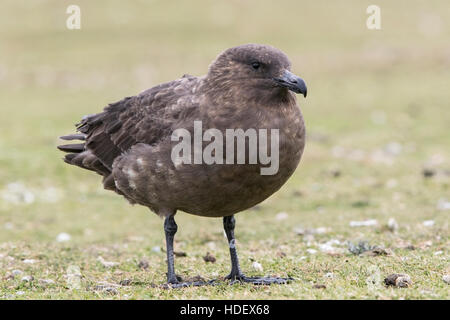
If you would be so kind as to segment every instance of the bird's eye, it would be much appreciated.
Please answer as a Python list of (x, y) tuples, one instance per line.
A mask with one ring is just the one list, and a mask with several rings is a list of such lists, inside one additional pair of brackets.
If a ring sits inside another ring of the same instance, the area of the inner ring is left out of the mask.
[(260, 66), (260, 63), (258, 62), (254, 62), (253, 61), (252, 66), (256, 71)]

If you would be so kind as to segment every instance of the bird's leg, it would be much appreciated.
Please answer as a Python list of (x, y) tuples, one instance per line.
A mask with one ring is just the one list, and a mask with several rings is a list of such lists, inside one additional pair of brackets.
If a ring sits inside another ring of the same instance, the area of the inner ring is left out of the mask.
[(223, 217), (223, 222), (224, 228), (228, 241), (231, 259), (231, 271), (229, 275), (224, 278), (231, 280), (231, 284), (238, 282), (248, 282), (257, 285), (280, 284), (284, 284), (294, 279), (290, 278), (264, 277), (248, 277), (243, 274), (240, 268), (239, 261), (237, 254), (235, 243), (234, 229), (235, 227), (235, 220), (234, 215)]
[(235, 245), (235, 238), (234, 234), (235, 222), (234, 214), (230, 216), (225, 216), (223, 219), (223, 223), (229, 246), (231, 261), (231, 270), (230, 274), (225, 278), (227, 279), (234, 280), (238, 277), (243, 275), (240, 269), (239, 261)]
[(174, 237), (177, 231), (177, 225), (174, 219), (174, 214), (167, 217), (164, 222), (164, 228), (166, 240), (167, 254), (167, 264), (168, 268), (167, 277), (167, 283), (166, 287), (175, 288), (185, 287), (192, 286), (199, 286), (208, 284), (212, 284), (212, 282), (197, 281), (185, 282), (181, 282), (178, 278), (175, 273), (174, 266), (174, 251), (173, 249)]
[(166, 240), (167, 254), (167, 263), (168, 267), (167, 278), (167, 282), (170, 284), (174, 284), (179, 283), (175, 273), (174, 266), (174, 258), (173, 247), (174, 237), (176, 233), (178, 228), (176, 223), (174, 219), (174, 215), (165, 218), (164, 224), (164, 228)]

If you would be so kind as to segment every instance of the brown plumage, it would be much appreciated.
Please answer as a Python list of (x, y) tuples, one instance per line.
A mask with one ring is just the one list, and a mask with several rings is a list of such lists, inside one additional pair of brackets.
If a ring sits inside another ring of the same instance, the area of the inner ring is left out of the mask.
[[(289, 72), (290, 62), (284, 53), (270, 46), (251, 44), (232, 48), (225, 51), (212, 63), (206, 76), (198, 77), (186, 75), (179, 79), (156, 86), (141, 93), (109, 105), (101, 113), (85, 116), (77, 126), (78, 134), (60, 137), (65, 140), (81, 139), (85, 142), (58, 146), (61, 151), (68, 152), (63, 161), (102, 174), (105, 189), (112, 190), (123, 196), (131, 202), (146, 206), (159, 215), (166, 218), (166, 237), (174, 223), (173, 217), (177, 210), (206, 217), (226, 217), (224, 224), (236, 213), (251, 207), (262, 201), (278, 190), (292, 174), (299, 163), (305, 144), (305, 131), (303, 119), (292, 91), (306, 95), (306, 87), (303, 81)], [(203, 129), (216, 128), (225, 134), (225, 129), (279, 129), (279, 171), (273, 175), (260, 175), (261, 164), (174, 164), (171, 158), (171, 151), (176, 143), (170, 139), (175, 129), (183, 128), (193, 133), (194, 121), (202, 121)], [(172, 276), (168, 282), (176, 283)]]

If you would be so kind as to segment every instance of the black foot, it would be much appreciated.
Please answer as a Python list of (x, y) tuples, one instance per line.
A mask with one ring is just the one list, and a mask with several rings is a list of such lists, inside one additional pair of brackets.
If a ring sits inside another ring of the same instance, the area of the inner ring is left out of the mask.
[(169, 283), (165, 284), (162, 286), (166, 289), (184, 288), (187, 287), (193, 287), (207, 285), (209, 284), (206, 282), (194, 281), (196, 282), (187, 282)]
[(290, 278), (268, 277), (248, 277), (242, 274), (238, 275), (231, 275), (231, 274), (227, 276), (226, 275), (225, 279), (230, 280), (230, 285), (232, 285), (236, 283), (251, 283), (255, 285), (261, 285), (282, 284), (286, 284), (294, 280), (293, 278), (289, 277)]
[(168, 289), (174, 288), (173, 289), (177, 288), (194, 287), (210, 285), (216, 285), (216, 280), (205, 281), (203, 280), (183, 281), (181, 279), (177, 279), (176, 281), (169, 282), (163, 285), (163, 288)]

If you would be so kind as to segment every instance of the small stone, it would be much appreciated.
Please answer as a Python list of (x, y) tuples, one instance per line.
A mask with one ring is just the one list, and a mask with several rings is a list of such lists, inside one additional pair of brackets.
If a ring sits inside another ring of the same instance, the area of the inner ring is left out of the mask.
[(285, 220), (290, 216), (285, 212), (281, 212), (277, 214), (275, 218), (279, 221)]
[(362, 255), (371, 256), (387, 256), (392, 254), (390, 250), (385, 249), (378, 247), (376, 247), (368, 251), (362, 253)]
[(66, 242), (71, 240), (71, 238), (70, 234), (64, 232), (57, 234), (56, 241), (59, 242)]
[(357, 201), (356, 201), (352, 203), (352, 207), (360, 208), (369, 206), (369, 204), (370, 204), (368, 200), (359, 200)]
[(388, 229), (392, 232), (396, 232), (398, 230), (399, 226), (396, 220), (394, 219), (396, 218), (390, 218), (388, 221), (388, 225), (387, 223)]
[(422, 175), (426, 178), (430, 178), (436, 175), (436, 171), (434, 169), (430, 168), (424, 168), (422, 171)]
[(443, 211), (450, 210), (450, 201), (448, 201), (445, 199), (441, 199), (438, 201), (437, 208), (438, 210)]
[(402, 151), (403, 150), (403, 146), (400, 143), (396, 142), (391, 142), (387, 144), (384, 149), (386, 153), (395, 156), (399, 155)]
[(373, 219), (368, 219), (370, 220), (360, 221), (350, 221), (349, 225), (351, 226), (349, 227), (354, 227), (369, 226), (373, 226), (377, 225), (377, 220)]
[(334, 255), (343, 253), (345, 251), (341, 248), (337, 248), (333, 246), (335, 245), (339, 245), (340, 243), (340, 241), (336, 239), (333, 239), (318, 245), (319, 249), (323, 252)]
[(119, 265), (119, 263), (117, 262), (108, 261), (104, 260), (102, 256), (99, 256), (97, 259), (104, 267), (109, 268)]
[(203, 257), (203, 260), (207, 263), (209, 262), (214, 263), (216, 262), (216, 258), (208, 252), (207, 252), (206, 256)]
[(406, 288), (412, 285), (412, 282), (410, 276), (406, 274), (391, 274), (384, 279), (384, 283), (388, 286), (392, 286), (402, 288)]
[(307, 253), (312, 254), (316, 254), (317, 252), (317, 250), (310, 248), (306, 250)]
[(28, 275), (23, 277), (22, 277), (21, 281), (24, 282), (31, 282), (33, 279), (33, 277)]
[(22, 261), (23, 263), (28, 264), (33, 264), (37, 261), (33, 259), (26, 259)]
[(131, 285), (132, 281), (131, 279), (124, 279), (122, 280), (118, 283), (122, 286), (127, 286)]
[(306, 233), (306, 229), (305, 229), (301, 227), (297, 227), (296, 229), (295, 227), (293, 231), (298, 235), (305, 235)]
[(152, 249), (152, 252), (158, 253), (161, 252), (161, 247), (159, 246), (156, 246), (152, 247), (151, 251)]
[(144, 269), (144, 270), (148, 269), (149, 265), (149, 264), (148, 260), (144, 259), (143, 259), (139, 261), (138, 266), (140, 269)]
[(442, 278), (445, 283), (450, 284), (450, 274), (447, 274), (442, 277)]
[(69, 265), (66, 270), (66, 272), (65, 276), (67, 285), (71, 290), (76, 289), (81, 289), (81, 283), (82, 275), (79, 266), (75, 265)]
[(326, 285), (322, 284), (316, 284), (312, 286), (314, 287), (312, 288), (317, 289), (326, 289)]
[(427, 220), (423, 222), (423, 225), (426, 227), (430, 227), (434, 226), (435, 222), (434, 220)]
[(324, 227), (318, 227), (320, 228), (316, 228), (315, 231), (316, 234), (323, 234), (328, 232), (328, 228)]
[(351, 253), (355, 255), (359, 255), (365, 252), (370, 251), (376, 248), (368, 243), (368, 241), (360, 241), (356, 244), (355, 244), (351, 242), (348, 243), (348, 249)]
[(331, 176), (335, 178), (337, 178), (341, 176), (341, 171), (338, 169), (331, 169), (330, 172)]
[(299, 191), (300, 190), (296, 190), (291, 194), (295, 197), (301, 197), (303, 196), (303, 192)]
[(207, 244), (208, 248), (211, 250), (215, 250), (216, 248), (216, 243), (213, 241), (209, 241)]
[(333, 274), (335, 273), (329, 272), (325, 274), (325, 278), (332, 279), (334, 279), (335, 275)]
[(329, 229), (325, 227), (321, 227), (314, 229), (306, 229), (302, 227), (297, 227), (292, 230), (298, 235), (304, 236), (318, 234), (323, 234), (329, 232)]
[(95, 291), (100, 291), (114, 295), (118, 294), (118, 290), (115, 288), (119, 287), (119, 285), (105, 282), (101, 282), (96, 286), (94, 288)]
[(262, 272), (263, 270), (263, 268), (261, 264), (255, 261), (252, 264), (252, 268), (257, 271)]
[(23, 274), (23, 271), (16, 269), (12, 271), (12, 275), (15, 276), (17, 276)]
[(38, 280), (39, 284), (40, 284), (44, 286), (46, 286), (50, 285), (55, 284), (55, 281), (51, 279), (40, 279)]

